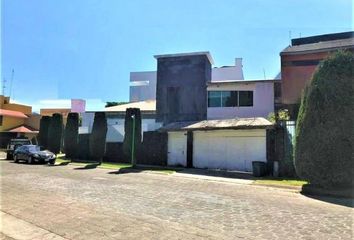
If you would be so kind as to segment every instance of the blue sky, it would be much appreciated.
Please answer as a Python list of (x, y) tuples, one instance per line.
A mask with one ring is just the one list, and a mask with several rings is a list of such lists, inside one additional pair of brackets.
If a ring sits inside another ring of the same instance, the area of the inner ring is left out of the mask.
[(129, 73), (133, 71), (156, 70), (156, 61), (152, 56), (158, 54), (197, 51), (210, 51), (215, 61), (215, 66), (232, 65), (235, 57), (243, 57), (244, 75), (247, 79), (263, 78), (263, 68), (267, 78), (274, 77), (280, 70), (279, 52), (289, 44), (289, 30), (292, 37), (307, 36), (353, 30), (352, 0), (187, 0), (30, 0), (2, 0), (2, 19), (1, 23), (2, 37), (2, 57), (1, 66), (2, 78), (8, 79), (6, 93), (9, 93), (11, 70), (16, 69), (12, 89), (12, 96), (15, 100), (29, 104), (38, 105), (41, 100), (79, 98), (90, 99), (88, 105), (92, 108), (100, 106), (100, 102), (109, 101), (125, 101), (129, 99)]

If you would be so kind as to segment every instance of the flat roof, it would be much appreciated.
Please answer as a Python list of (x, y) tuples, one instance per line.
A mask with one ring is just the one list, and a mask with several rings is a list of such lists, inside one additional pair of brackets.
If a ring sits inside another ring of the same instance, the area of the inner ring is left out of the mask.
[(313, 43), (298, 45), (289, 46), (283, 50), (280, 54), (281, 55), (292, 55), (305, 53), (318, 52), (329, 51), (339, 49), (347, 49), (354, 48), (354, 38), (349, 38), (345, 39), (335, 40), (329, 41), (325, 41)]
[(199, 52), (196, 52), (182, 53), (168, 54), (154, 55), (154, 58), (158, 59), (159, 58), (164, 58), (175, 57), (192, 56), (204, 55), (207, 56), (208, 59), (213, 66), (214, 62), (214, 61), (209, 51), (203, 51)]
[(104, 111), (107, 112), (123, 112), (125, 113), (127, 108), (138, 108), (142, 111), (156, 111), (156, 100), (145, 100), (147, 101), (132, 102), (125, 104), (110, 107), (106, 107)]
[(260, 80), (254, 79), (256, 80), (230, 80), (214, 81), (208, 82), (207, 85), (211, 85), (226, 84), (241, 84), (245, 83), (245, 84), (249, 83), (266, 82), (270, 82), (268, 83), (275, 82), (281, 82), (281, 80), (279, 79), (258, 79)]
[(264, 118), (260, 117), (254, 118), (236, 118), (232, 119), (210, 120), (197, 121), (181, 122), (177, 122), (171, 123), (159, 129), (159, 131), (167, 132), (172, 131), (178, 131), (201, 130), (211, 130), (234, 129), (234, 130), (241, 129), (265, 129), (271, 128), (275, 125)]

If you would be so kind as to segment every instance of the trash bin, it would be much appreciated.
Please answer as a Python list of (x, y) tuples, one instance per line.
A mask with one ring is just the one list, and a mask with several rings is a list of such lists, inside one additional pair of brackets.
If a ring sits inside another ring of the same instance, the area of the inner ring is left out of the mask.
[(266, 163), (264, 162), (258, 161), (254, 161), (252, 162), (253, 172), (253, 176), (258, 177), (260, 177), (266, 175)]

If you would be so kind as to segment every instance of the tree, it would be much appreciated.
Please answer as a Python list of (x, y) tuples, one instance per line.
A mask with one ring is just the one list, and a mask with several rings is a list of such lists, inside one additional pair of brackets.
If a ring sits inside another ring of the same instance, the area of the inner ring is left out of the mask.
[[(125, 123), (125, 129), (124, 127), (125, 132), (123, 144), (123, 150), (125, 157), (130, 159), (132, 163), (134, 167), (136, 163), (136, 154), (133, 158), (132, 155), (132, 145), (134, 144), (134, 153), (136, 153), (137, 152), (140, 147), (141, 143), (142, 136), (141, 131), (141, 113), (139, 108), (128, 108), (127, 110), (126, 108)], [(133, 131), (134, 133), (134, 143), (133, 142)], [(133, 129), (133, 125), (135, 125), (134, 131)], [(134, 120), (133, 118), (134, 115)]]
[(354, 79), (353, 75), (354, 71), (354, 58), (353, 53), (340, 51), (331, 56), (320, 64), (312, 79), (311, 84), (305, 89), (300, 108), (296, 130), (295, 143), (295, 164), (296, 170), (299, 176), (307, 180), (312, 184), (323, 188), (342, 187), (353, 186), (354, 167), (353, 154), (353, 127)]
[(105, 108), (106, 107), (110, 107), (120, 105), (126, 104), (129, 102), (106, 102)]
[(79, 118), (79, 114), (77, 113), (70, 113), (68, 114), (67, 123), (65, 128), (64, 139), (64, 150), (67, 158), (71, 158), (76, 157), (76, 154), (78, 146), (78, 138)]
[(40, 127), (38, 137), (39, 145), (46, 149), (48, 148), (48, 133), (51, 120), (51, 117), (49, 116), (42, 116), (40, 120)]
[(105, 153), (106, 138), (107, 130), (107, 122), (106, 117), (104, 112), (96, 112), (95, 114), (93, 126), (89, 141), (90, 151), (90, 155), (91, 159), (98, 160), (102, 163), (102, 160)]
[(53, 115), (49, 126), (48, 135), (48, 149), (54, 153), (56, 154), (60, 152), (62, 142), (63, 128), (63, 119), (62, 114), (56, 113), (54, 114)]

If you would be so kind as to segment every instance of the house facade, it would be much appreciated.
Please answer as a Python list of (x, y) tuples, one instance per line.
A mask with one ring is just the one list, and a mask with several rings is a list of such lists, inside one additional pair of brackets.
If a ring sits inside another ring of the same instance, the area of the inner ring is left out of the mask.
[(284, 49), (280, 54), (281, 60), (282, 99), (282, 107), (288, 109), (291, 115), (292, 119), (296, 118), (303, 90), (310, 81), (316, 69), (320, 62), (336, 51), (343, 50), (354, 51), (354, 32), (346, 32), (342, 33), (328, 34), (308, 37), (292, 39), (292, 44)]
[(11, 138), (22, 137), (27, 137), (30, 139), (35, 138), (38, 133), (39, 128), (40, 116), (36, 114), (32, 114), (32, 107), (25, 105), (11, 102), (10, 98), (2, 95), (0, 95), (0, 147), (5, 148), (8, 142)]

